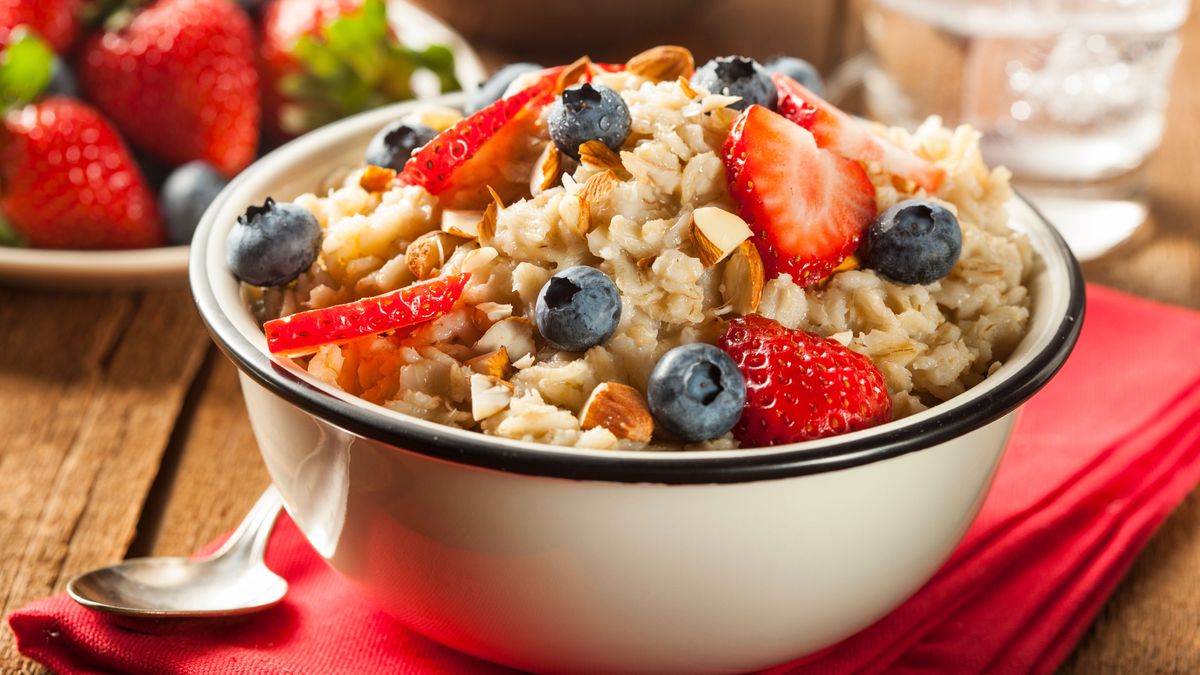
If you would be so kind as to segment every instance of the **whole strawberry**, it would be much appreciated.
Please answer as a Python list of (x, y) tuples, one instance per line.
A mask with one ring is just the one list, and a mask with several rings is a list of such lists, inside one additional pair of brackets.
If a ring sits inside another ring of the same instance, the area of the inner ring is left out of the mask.
[(149, 247), (163, 244), (164, 236), (153, 194), (117, 133), (97, 111), (77, 99), (53, 98), (8, 112), (0, 138), (0, 207), (11, 226), (35, 247), (84, 249)]
[(868, 358), (827, 339), (799, 330), (790, 329), (759, 315), (749, 315), (732, 320), (717, 345), (733, 358), (746, 381), (747, 395), (742, 416), (733, 430), (734, 436), (744, 447), (758, 447), (804, 441), (871, 427), (891, 419), (891, 405), (882, 375)]
[(52, 47), (57, 53), (66, 53), (70, 48), (79, 34), (81, 25), (80, 18), (83, 2), (79, 0), (0, 0), (0, 43), (7, 43), (12, 30), (21, 25), (26, 26)]
[(207, 162), (227, 174), (237, 173), (254, 159), (259, 137), (258, 76), (255, 67), (252, 24), (244, 11), (231, 0), (157, 0), (133, 13), (124, 25), (99, 32), (83, 44), (77, 68), (85, 95), (114, 121), (133, 145), (167, 164), (178, 165), (195, 159)]
[(385, 0), (273, 0), (262, 10), (260, 52), (262, 68), (264, 127), (273, 140), (283, 140), (354, 113), (414, 96), (411, 77), (419, 70), (427, 70), (438, 77), (443, 92), (460, 88), (455, 78), (453, 53), (441, 45), (415, 50), (402, 45), (389, 24)]

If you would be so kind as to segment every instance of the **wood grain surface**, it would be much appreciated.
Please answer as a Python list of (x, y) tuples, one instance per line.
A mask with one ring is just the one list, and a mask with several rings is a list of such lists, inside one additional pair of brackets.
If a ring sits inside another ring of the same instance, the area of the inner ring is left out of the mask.
[[(185, 554), (234, 525), (268, 483), (243, 408), (235, 370), (211, 345), (185, 290), (77, 294), (0, 288), (0, 612), (6, 614), (27, 601), (60, 590), (72, 573), (134, 555)], [(1069, 674), (1200, 672), (1200, 493), (1193, 493), (1157, 534), (1061, 671)], [(1128, 243), (1084, 267), (1088, 278), (1164, 301), (1200, 308), (1200, 201), (1194, 186), (1200, 167), (1200, 17), (1184, 28), (1184, 49), (1173, 85), (1166, 141), (1145, 172), (1152, 219)], [(653, 41), (640, 34), (629, 44), (612, 35), (591, 35), (576, 48), (599, 58), (618, 58), (658, 41), (692, 45), (698, 58), (733, 52), (762, 57), (784, 52), (805, 56), (827, 70), (862, 47), (857, 11), (865, 2), (748, 0), (736, 3), (706, 2), (686, 18), (658, 28)], [(572, 57), (533, 38), (506, 44), (475, 25), (483, 53), (491, 62)], [(18, 656), (7, 628), (0, 630), (0, 672), (43, 673), (40, 667)], [(455, 21), (454, 12), (469, 11), (470, 2), (432, 3)]]

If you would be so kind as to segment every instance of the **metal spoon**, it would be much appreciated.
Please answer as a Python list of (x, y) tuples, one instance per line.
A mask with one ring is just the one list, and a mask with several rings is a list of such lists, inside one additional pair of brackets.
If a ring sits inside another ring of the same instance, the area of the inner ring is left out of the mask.
[(264, 555), (271, 531), (282, 507), (282, 499), (273, 485), (259, 499), (233, 534), (215, 553), (205, 558), (155, 557), (131, 559), (115, 565), (90, 571), (73, 578), (67, 585), (68, 595), (86, 608), (128, 616), (167, 618), (218, 617), (250, 613), (271, 607), (282, 600), (288, 589), (288, 583), (264, 564)]

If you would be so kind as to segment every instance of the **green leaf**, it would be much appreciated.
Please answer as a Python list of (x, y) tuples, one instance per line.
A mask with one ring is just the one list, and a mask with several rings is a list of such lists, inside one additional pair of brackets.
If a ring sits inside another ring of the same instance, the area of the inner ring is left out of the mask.
[(293, 121), (300, 120), (311, 128), (368, 109), (413, 97), (412, 76), (417, 70), (427, 70), (436, 75), (443, 91), (453, 91), (461, 88), (454, 74), (454, 55), (448, 48), (438, 45), (419, 50), (409, 48), (399, 43), (388, 22), (386, 3), (382, 0), (366, 0), (358, 10), (329, 22), (315, 35), (304, 36), (296, 41), (290, 51), (301, 67), (301, 73), (282, 79), (276, 86), (294, 105), (290, 116)]
[(48, 45), (22, 26), (13, 31), (9, 44), (0, 57), (0, 103), (5, 110), (23, 105), (34, 100), (50, 83), (55, 55)]

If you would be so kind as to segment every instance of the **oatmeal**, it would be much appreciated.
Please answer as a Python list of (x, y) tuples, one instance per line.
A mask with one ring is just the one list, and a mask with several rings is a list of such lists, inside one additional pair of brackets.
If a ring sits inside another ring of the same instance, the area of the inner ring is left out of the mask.
[[(933, 118), (914, 132), (861, 125), (800, 87), (789, 91), (777, 76), (764, 105), (741, 105), (758, 94), (728, 74), (660, 79), (654, 73), (693, 70), (673, 51), (668, 64), (623, 70), (575, 64), (580, 85), (561, 81), (570, 68), (548, 73), (478, 115), (528, 97), (498, 120), (520, 125), (502, 129), (445, 175), (414, 165), (439, 139), (419, 150), (399, 174), (356, 168), (338, 186), (293, 200), (314, 216), (323, 233), (314, 257), (292, 281), (273, 287), (243, 286), (248, 303), (261, 321), (329, 308), (440, 280), (463, 279), (461, 294), (442, 311), (407, 315), (380, 332), (320, 344), (292, 355), (311, 375), (335, 387), (404, 414), (511, 439), (603, 449), (712, 449), (801, 440), (908, 416), (947, 400), (982, 381), (1009, 355), (1025, 333), (1030, 311), (1026, 282), (1038, 263), (1027, 241), (1008, 227), (1009, 173), (983, 165), (976, 131), (947, 128)], [(793, 393), (843, 400), (849, 413), (820, 419), (805, 432), (778, 428), (784, 421), (743, 413), (769, 385), (793, 381), (784, 364), (755, 371), (758, 323), (761, 316), (772, 345), (790, 345), (851, 375), (845, 390), (801, 381), (770, 393), (772, 401), (794, 401)], [(688, 395), (713, 409), (677, 410), (655, 399), (655, 373), (691, 389), (669, 395), (688, 404)], [(450, 140), (467, 124), (438, 109), (418, 114)], [(686, 353), (656, 371), (667, 355), (694, 343), (711, 347)], [(595, 115), (609, 116), (605, 134), (588, 135)], [(574, 268), (593, 271), (574, 280), (565, 274)], [(527, 92), (548, 87), (541, 103)], [(692, 433), (711, 417), (716, 427)]]

